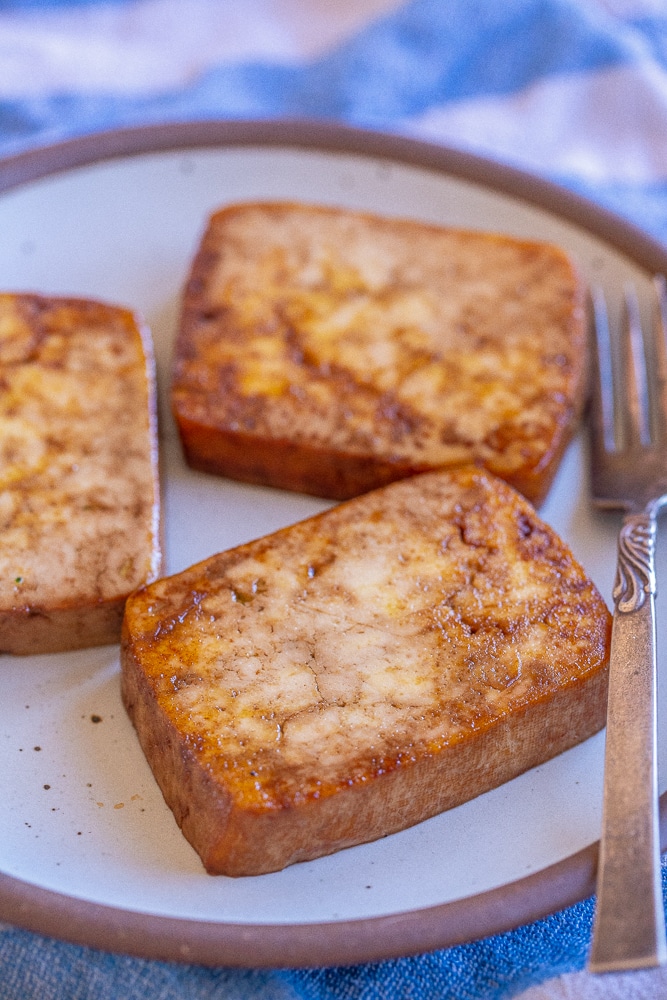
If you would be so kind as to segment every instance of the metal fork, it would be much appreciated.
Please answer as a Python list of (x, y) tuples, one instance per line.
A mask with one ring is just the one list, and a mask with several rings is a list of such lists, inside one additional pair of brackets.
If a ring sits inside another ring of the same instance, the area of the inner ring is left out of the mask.
[(661, 276), (654, 279), (655, 300), (653, 321), (643, 333), (637, 296), (633, 289), (626, 289), (617, 345), (612, 345), (604, 298), (598, 290), (592, 294), (593, 322), (597, 350), (593, 352), (597, 370), (593, 388), (591, 457), (593, 503), (603, 508), (622, 508), (625, 512), (619, 536), (610, 662), (602, 831), (597, 882), (597, 900), (589, 971), (602, 972), (660, 966), (667, 958), (661, 885), (657, 787), (655, 577), (654, 558), (657, 515), (667, 500), (667, 298), (665, 280)]

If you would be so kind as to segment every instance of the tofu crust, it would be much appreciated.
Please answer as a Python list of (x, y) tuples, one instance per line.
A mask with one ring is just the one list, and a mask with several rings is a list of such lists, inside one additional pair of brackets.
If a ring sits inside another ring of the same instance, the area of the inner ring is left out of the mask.
[(605, 724), (610, 615), (598, 591), (568, 549), (517, 492), (483, 470), (469, 467), (417, 476), (384, 487), (266, 537), (218, 555), (139, 590), (127, 601), (121, 650), (122, 696), (154, 775), (180, 827), (210, 873), (243, 876), (268, 872), (398, 831), (485, 792), (589, 737)]
[(538, 506), (543, 501), (581, 414), (587, 383), (587, 347), (583, 285), (569, 257), (553, 244), (324, 207), (289, 203), (237, 203), (211, 215), (186, 283), (173, 367), (172, 408), (188, 464), (198, 469), (238, 479), (340, 500), (422, 471), (476, 462), (503, 478)]
[(48, 653), (119, 642), (125, 600), (130, 592), (157, 577), (161, 567), (160, 522), (154, 363), (149, 331), (128, 309), (89, 300), (24, 293), (1, 293), (0, 304), (0, 651), (16, 654)]

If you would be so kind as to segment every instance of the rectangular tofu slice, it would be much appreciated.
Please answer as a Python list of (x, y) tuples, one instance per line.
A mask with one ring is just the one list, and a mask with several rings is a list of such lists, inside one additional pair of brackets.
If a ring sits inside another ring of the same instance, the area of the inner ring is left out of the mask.
[(439, 227), (337, 209), (289, 203), (249, 203), (229, 206), (213, 214), (197, 252), (185, 290), (173, 368), (172, 405), (187, 461), (195, 468), (246, 481), (343, 500), (415, 472), (479, 461), (538, 505), (543, 500), (580, 415), (586, 383), (586, 339), (582, 285), (567, 255), (554, 245), (488, 233)]
[(467, 467), (402, 480), (261, 539), (223, 553), (138, 591), (127, 601), (121, 650), (123, 699), (168, 806), (209, 872), (237, 876), (268, 872), (397, 831), (487, 791), (585, 739), (604, 726), (610, 616), (599, 593), (563, 543), (518, 493), (485, 471)]
[(45, 653), (118, 642), (126, 596), (135, 588), (156, 578), (161, 567), (154, 366), (150, 334), (127, 309), (86, 300), (6, 293), (0, 294), (0, 651), (18, 654)]

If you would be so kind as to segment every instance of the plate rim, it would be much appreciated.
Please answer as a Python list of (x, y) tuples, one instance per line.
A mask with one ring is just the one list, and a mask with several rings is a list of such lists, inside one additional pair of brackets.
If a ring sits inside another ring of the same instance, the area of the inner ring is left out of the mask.
[[(242, 968), (284, 968), (346, 965), (402, 957), (445, 948), (503, 932), (544, 917), (594, 894), (598, 851), (597, 842), (552, 865), (491, 890), (435, 906), (377, 917), (303, 924), (258, 924), (203, 921), (158, 915), (101, 904), (55, 892), (0, 872), (0, 919), (17, 927), (75, 944), (150, 959)], [(470, 151), (428, 142), (410, 136), (317, 121), (236, 119), (160, 123), (101, 131), (34, 148), (0, 159), (0, 194), (56, 174), (110, 160), (166, 152), (251, 146), (352, 154), (419, 167), (462, 179), (530, 204), (578, 226), (624, 254), (648, 271), (667, 272), (667, 246), (615, 213), (542, 177)], [(667, 849), (667, 792), (660, 801), (661, 849)]]

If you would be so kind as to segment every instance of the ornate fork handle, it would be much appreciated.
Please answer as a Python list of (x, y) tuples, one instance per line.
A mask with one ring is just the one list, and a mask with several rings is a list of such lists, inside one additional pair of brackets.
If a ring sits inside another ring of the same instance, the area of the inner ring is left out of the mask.
[(619, 536), (616, 578), (613, 591), (614, 608), (621, 613), (629, 613), (637, 610), (644, 605), (647, 595), (655, 597), (656, 587), (654, 559), (656, 528), (655, 516), (650, 512), (643, 512), (639, 514), (630, 514), (625, 517)]
[(659, 859), (659, 836), (657, 806), (656, 724), (655, 580), (654, 561), (656, 526), (655, 511), (649, 507), (645, 512), (626, 515), (620, 531), (611, 646), (603, 815), (595, 928), (589, 963), (591, 971), (609, 971), (657, 965), (667, 960)]

